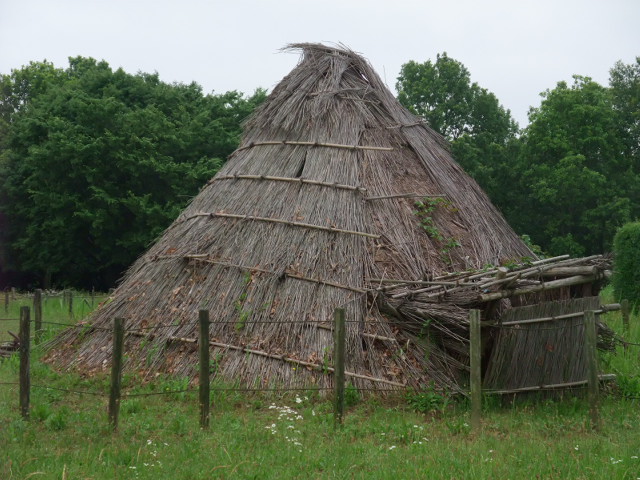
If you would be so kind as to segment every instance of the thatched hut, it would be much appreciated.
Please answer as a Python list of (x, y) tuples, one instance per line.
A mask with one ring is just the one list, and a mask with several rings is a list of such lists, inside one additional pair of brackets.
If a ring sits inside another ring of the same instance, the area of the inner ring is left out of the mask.
[(110, 300), (91, 317), (92, 328), (70, 330), (61, 336), (50, 358), (56, 364), (92, 372), (108, 367), (112, 333), (100, 327), (110, 327), (115, 316), (127, 318), (126, 369), (194, 376), (197, 371), (197, 350), (187, 341), (198, 337), (197, 310), (209, 309), (211, 321), (210, 336), (216, 376), (251, 386), (331, 386), (332, 312), (337, 306), (347, 309), (347, 379), (357, 387), (383, 387), (432, 383), (457, 389), (457, 375), (464, 367), (453, 343), (462, 342), (466, 315), (464, 307), (440, 303), (402, 310), (401, 295), (381, 302), (393, 288), (387, 279), (405, 279), (403, 285), (439, 285), (438, 278), (454, 271), (476, 271), (491, 265), (535, 257), (475, 182), (453, 161), (445, 140), (399, 104), (366, 60), (348, 49), (312, 44), (291, 45), (303, 51), (300, 63), (275, 88), (267, 100), (246, 123), (242, 143), (216, 175), (148, 251), (135, 262)]

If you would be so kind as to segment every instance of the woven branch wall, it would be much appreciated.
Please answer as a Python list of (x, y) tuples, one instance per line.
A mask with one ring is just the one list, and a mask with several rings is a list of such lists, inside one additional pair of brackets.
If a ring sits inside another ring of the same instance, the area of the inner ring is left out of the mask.
[[(496, 338), (492, 347), (483, 382), (483, 388), (500, 390), (566, 383), (585, 380), (587, 375), (585, 344), (584, 315), (579, 315), (568, 318), (542, 322), (513, 324), (499, 328)], [(563, 301), (547, 302), (529, 306), (514, 308), (506, 312), (501, 319), (502, 324), (564, 315), (600, 309), (600, 299), (596, 297), (586, 297)]]

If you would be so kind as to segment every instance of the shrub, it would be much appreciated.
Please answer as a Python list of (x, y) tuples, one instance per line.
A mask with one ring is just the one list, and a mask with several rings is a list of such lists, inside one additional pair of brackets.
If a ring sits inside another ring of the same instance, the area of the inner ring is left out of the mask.
[(427, 413), (440, 412), (444, 411), (449, 403), (449, 398), (444, 392), (436, 391), (434, 385), (430, 385), (429, 387), (418, 391), (411, 391), (406, 394), (406, 398), (409, 405), (418, 412), (423, 413)]
[(640, 222), (627, 223), (619, 229), (614, 238), (614, 265), (613, 286), (615, 295), (617, 300), (628, 299), (631, 304), (636, 308), (640, 305)]

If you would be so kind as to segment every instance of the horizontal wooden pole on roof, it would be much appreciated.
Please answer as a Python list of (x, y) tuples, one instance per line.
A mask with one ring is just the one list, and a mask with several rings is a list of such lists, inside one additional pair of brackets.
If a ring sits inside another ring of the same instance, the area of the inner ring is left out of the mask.
[(332, 227), (327, 227), (311, 224), (301, 222), (297, 222), (274, 218), (253, 216), (249, 215), (243, 215), (223, 213), (214, 213), (216, 212), (207, 213), (203, 212), (203, 213), (194, 214), (184, 219), (184, 221), (199, 217), (209, 217), (230, 218), (242, 220), (248, 220), (266, 222), (277, 223), (286, 225), (319, 230), (338, 233), (342, 233), (362, 236), (377, 239), (382, 237), (379, 235), (364, 232), (354, 231)]
[[(498, 267), (484, 272), (467, 272), (471, 274), (470, 275), (465, 272), (454, 272), (450, 273), (434, 278), (434, 280), (442, 280), (453, 277), (462, 277), (466, 280), (471, 280), (479, 278), (483, 276), (492, 275), (498, 273)], [(532, 267), (555, 262), (570, 258), (570, 255), (566, 254), (564, 255), (558, 256), (531, 262)]]
[(344, 285), (330, 281), (312, 278), (294, 274), (285, 273), (286, 277), (305, 281), (312, 282), (320, 284), (353, 291), (357, 293), (361, 293), (363, 294), (368, 292), (368, 290), (361, 289)]
[[(495, 390), (483, 390), (482, 394), (507, 394), (536, 391), (545, 390), (550, 390), (554, 389), (587, 385), (588, 381), (586, 380), (578, 381), (537, 386), (523, 387), (511, 389)], [(616, 379), (616, 374), (603, 374), (598, 376), (598, 381), (612, 381)]]
[(286, 145), (301, 146), (322, 147), (355, 150), (391, 151), (395, 150), (390, 147), (363, 146), (359, 145), (351, 145), (328, 143), (304, 141), (262, 141), (260, 142), (252, 142), (245, 146), (240, 147), (235, 151), (239, 151), (251, 148), (255, 146), (271, 146)]
[(285, 277), (334, 287), (337, 288), (348, 290), (363, 294), (368, 292), (368, 290), (362, 289), (341, 284), (332, 281), (313, 278), (286, 272), (281, 273), (257, 267), (253, 267), (214, 260), (207, 259), (205, 254), (204, 258), (201, 254), (196, 254), (192, 255), (184, 255), (183, 258), (198, 261), (205, 263), (217, 264), (222, 266), (226, 266), (251, 271), (257, 271), (274, 275), (284, 275)]
[(240, 179), (249, 180), (262, 180), (280, 182), (285, 182), (321, 186), (354, 191), (367, 192), (365, 188), (357, 186), (336, 183), (326, 182), (299, 177), (299, 178), (258, 175), (224, 175), (220, 176), (216, 176), (207, 183), (211, 184), (216, 181), (223, 180), (236, 180)]
[(481, 284), (482, 288), (508, 283), (518, 280), (536, 277), (570, 276), (583, 275), (590, 275), (597, 274), (598, 270), (597, 266), (590, 266), (586, 265), (580, 266), (570, 266), (573, 264), (598, 258), (602, 255), (595, 255), (595, 256), (578, 259), (562, 260), (555, 262), (551, 262), (544, 264), (540, 264), (523, 269), (512, 271), (507, 273), (501, 278), (497, 278), (494, 280)]
[[(245, 347), (228, 344), (220, 342), (210, 341), (209, 344), (215, 347), (251, 354), (311, 368), (318, 371), (325, 371), (332, 372), (335, 370), (331, 367), (326, 367), (323, 365), (292, 358), (285, 355), (278, 355)], [(366, 380), (377, 383), (381, 383), (403, 388), (406, 387), (406, 384), (369, 376), (352, 372), (345, 371), (345, 375), (355, 378)], [(191, 343), (197, 343), (197, 339), (193, 339), (170, 336), (165, 339), (168, 341), (173, 341)], [(156, 335), (148, 333), (147, 334), (139, 332), (131, 331), (128, 334), (140, 337), (154, 338)]]
[(554, 267), (547, 269), (543, 270), (539, 275), (543, 277), (562, 276), (587, 275), (592, 275), (598, 273), (598, 267), (594, 266), (575, 266), (571, 267)]
[[(506, 274), (501, 266), (493, 271), (496, 275), (495, 280), (481, 280), (490, 272), (461, 278), (455, 282), (434, 281), (429, 283), (424, 281), (425, 284), (447, 286), (455, 287), (447, 292), (455, 292), (458, 288), (475, 287), (479, 289), (484, 289), (499, 285), (503, 285), (503, 291), (509, 291), (510, 284), (514, 283), (525, 278), (535, 276), (531, 273), (542, 276), (557, 276), (574, 272), (574, 276), (586, 274), (597, 274), (598, 270), (596, 267), (575, 267), (576, 271), (567, 269), (559, 270), (552, 269), (546, 270), (541, 270), (542, 267), (531, 267), (527, 269), (516, 271)], [(392, 298), (400, 298), (419, 293), (424, 293), (438, 289), (434, 287), (403, 292), (393, 295)], [(436, 292), (429, 297), (437, 297), (446, 292)], [(532, 288), (545, 283), (535, 283), (537, 284), (520, 288)], [(545, 275), (546, 271), (551, 271), (551, 274)], [(480, 281), (473, 282), (474, 279), (480, 279)]]
[(367, 281), (374, 283), (393, 283), (411, 285), (428, 285), (451, 286), (457, 286), (461, 284), (458, 282), (432, 281), (417, 281), (413, 280), (391, 279), (372, 278)]
[[(377, 334), (365, 333), (364, 332), (359, 334), (364, 337), (374, 339), (374, 340), (389, 341), (396, 343), (399, 343), (397, 339), (395, 338), (378, 335)], [(325, 330), (329, 331), (333, 331), (333, 328), (330, 326), (314, 323), (316, 324), (309, 324), (309, 326), (315, 326), (316, 328)]]
[[(316, 370), (333, 372), (335, 370), (331, 367), (326, 367), (322, 365), (293, 358), (282, 355), (276, 355), (266, 352), (258, 350), (216, 342), (211, 341), (210, 345), (234, 350), (283, 361), (287, 363), (291, 363), (312, 368)], [(400, 387), (406, 387), (406, 384), (391, 381), (384, 379), (373, 377), (352, 372), (345, 371), (346, 376), (368, 380), (374, 382), (387, 384)]]
[(390, 199), (399, 198), (410, 198), (414, 197), (427, 198), (437, 198), (446, 197), (446, 194), (420, 194), (413, 192), (409, 193), (404, 193), (388, 195), (380, 196), (365, 197), (365, 200), (369, 201), (376, 200)]
[[(572, 270), (558, 270), (561, 268), (576, 268), (574, 275), (583, 274), (579, 272), (593, 274), (597, 273), (597, 268), (589, 266), (568, 267), (570, 265), (603, 257), (600, 255), (596, 255), (580, 259), (569, 259), (569, 255), (563, 255), (532, 262), (530, 267), (518, 270), (508, 272), (504, 272), (504, 267), (500, 267), (484, 272), (473, 273), (465, 276), (463, 273), (454, 273), (436, 277), (435, 280), (444, 280), (454, 277), (461, 287), (475, 285), (481, 288), (488, 288), (488, 287), (512, 282), (521, 278), (535, 277), (540, 275), (555, 276), (570, 274)], [(555, 275), (543, 273), (550, 270), (557, 273)], [(481, 279), (484, 277), (489, 277), (495, 275), (494, 279)], [(419, 293), (426, 290), (417, 290), (410, 293)], [(480, 279), (481, 281), (473, 282), (472, 281)]]
[(589, 283), (601, 279), (610, 277), (610, 272), (605, 271), (601, 274), (584, 276), (580, 275), (552, 281), (531, 286), (509, 290), (505, 290), (492, 293), (482, 294), (478, 296), (477, 301), (482, 302), (486, 302), (514, 296), (532, 293), (537, 293), (542, 291), (551, 290), (558, 288)]

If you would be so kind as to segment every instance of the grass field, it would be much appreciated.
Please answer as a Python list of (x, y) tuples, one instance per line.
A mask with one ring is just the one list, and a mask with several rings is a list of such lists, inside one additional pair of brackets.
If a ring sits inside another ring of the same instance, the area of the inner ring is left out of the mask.
[[(366, 478), (395, 479), (431, 478), (454, 479), (640, 479), (640, 400), (620, 396), (640, 397), (640, 347), (630, 346), (628, 352), (600, 357), (604, 371), (619, 374), (620, 386), (602, 401), (603, 430), (595, 434), (589, 427), (586, 401), (569, 396), (561, 400), (531, 399), (513, 404), (501, 404), (496, 399), (486, 398), (481, 432), (470, 431), (468, 407), (464, 401), (446, 401), (431, 392), (409, 398), (404, 393), (392, 398), (360, 397), (352, 392), (343, 429), (334, 430), (331, 403), (315, 394), (296, 392), (269, 395), (214, 391), (211, 426), (207, 432), (198, 428), (197, 392), (123, 399), (119, 432), (112, 432), (107, 422), (105, 397), (38, 388), (32, 390), (31, 420), (23, 421), (19, 416), (17, 386), (0, 384), (0, 479), (213, 479), (217, 478), (262, 479)], [(57, 373), (33, 358), (31, 383), (78, 391), (108, 391), (108, 378), (84, 379), (77, 375)], [(185, 381), (160, 377), (152, 384), (143, 385), (129, 376), (123, 381), (129, 392), (148, 393), (185, 388)], [(19, 363), (16, 356), (0, 362), (0, 383), (17, 381)], [(633, 316), (630, 340), (640, 344), (640, 318)], [(619, 313), (610, 313), (607, 321), (617, 331), (622, 331)], [(60, 321), (67, 320), (65, 310), (57, 306)]]
[[(67, 323), (73, 323), (83, 320), (102, 301), (107, 297), (103, 294), (97, 294), (92, 297), (90, 293), (74, 293), (71, 312), (69, 306), (64, 302), (62, 294), (54, 295), (43, 295), (43, 303), (44, 321)], [(33, 308), (33, 296), (17, 294), (15, 298), (10, 296), (9, 308), (5, 308), (5, 297), (3, 291), (0, 300), (0, 318), (4, 319), (0, 324), (0, 342), (13, 339), (7, 332), (10, 331), (17, 335), (19, 331), (19, 324), (20, 308), (27, 305), (31, 310), (30, 314), (32, 321), (34, 317)], [(60, 329), (59, 325), (43, 324), (44, 335), (48, 337), (52, 333)], [(32, 336), (34, 331), (32, 326)]]

